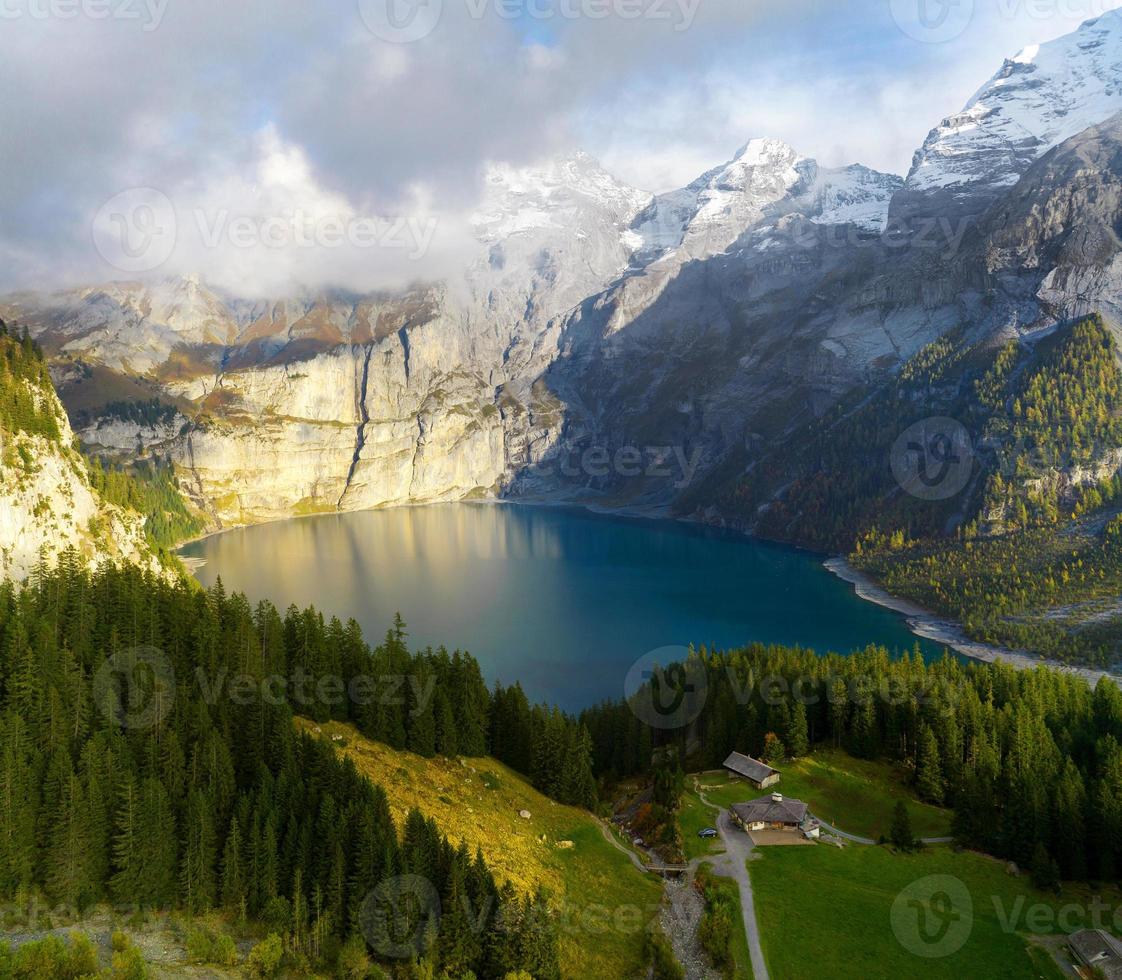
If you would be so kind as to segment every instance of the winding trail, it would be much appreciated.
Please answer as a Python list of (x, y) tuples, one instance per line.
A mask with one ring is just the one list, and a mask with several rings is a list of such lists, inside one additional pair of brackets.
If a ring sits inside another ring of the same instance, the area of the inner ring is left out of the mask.
[(627, 856), (632, 863), (640, 872), (647, 873), (653, 873), (653, 869), (646, 865), (636, 853), (634, 850), (621, 843), (609, 827), (603, 820), (597, 819), (597, 823), (605, 839), (615, 848)]
[[(703, 862), (710, 864), (714, 874), (733, 879), (738, 886), (743, 923), (755, 980), (770, 980), (763, 952), (750, 877), (747, 865), (755, 846), (751, 836), (734, 825), (726, 809), (710, 801), (696, 784), (695, 791), (702, 804), (717, 813), (716, 828), (726, 849), (724, 854), (708, 855), (692, 859), (687, 865), (691, 876)], [(665, 868), (646, 864), (634, 850), (620, 841), (610, 827), (601, 819), (597, 823), (605, 840), (626, 856), (635, 868), (642, 873), (658, 873)], [(852, 843), (867, 846), (876, 846), (878, 842), (870, 838), (849, 833), (819, 819), (822, 830)], [(919, 839), (925, 844), (940, 844), (953, 842), (953, 837), (927, 837)]]

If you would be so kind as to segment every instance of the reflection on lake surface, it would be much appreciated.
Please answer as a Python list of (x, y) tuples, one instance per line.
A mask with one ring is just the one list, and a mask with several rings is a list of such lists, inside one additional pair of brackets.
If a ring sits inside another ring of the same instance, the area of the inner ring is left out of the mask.
[[(449, 504), (319, 516), (229, 531), (186, 546), (182, 555), (206, 560), (195, 574), (208, 587), (220, 574), (227, 590), (244, 591), (252, 600), (268, 598), (282, 611), (290, 604), (314, 605), (327, 615), (356, 618), (370, 641), (378, 642), (399, 610), (407, 622), (411, 645), (467, 649), (479, 659), (488, 680), (521, 681), (529, 696), (576, 709), (603, 698), (621, 696), (628, 666), (654, 648), (691, 643), (727, 647), (757, 640), (846, 652), (875, 641), (895, 650), (911, 649), (917, 641), (897, 614), (858, 599), (849, 587), (822, 568), (820, 557), (718, 531), (671, 523), (613, 518), (576, 510), (513, 505)], [(931, 644), (920, 644), (929, 656), (937, 653)]]

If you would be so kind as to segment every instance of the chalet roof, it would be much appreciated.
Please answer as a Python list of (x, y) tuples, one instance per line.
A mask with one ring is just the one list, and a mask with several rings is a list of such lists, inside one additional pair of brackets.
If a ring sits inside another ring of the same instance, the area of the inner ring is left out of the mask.
[(808, 805), (800, 800), (784, 797), (777, 793), (745, 803), (734, 804), (730, 809), (744, 824), (760, 822), (802, 825), (807, 816)]
[(778, 772), (759, 760), (737, 752), (732, 752), (723, 764), (725, 768), (760, 783), (768, 777)]
[(1086, 929), (1077, 932), (1068, 937), (1069, 944), (1083, 963), (1099, 971), (1108, 980), (1115, 980), (1122, 977), (1122, 944), (1118, 940), (1101, 930)]

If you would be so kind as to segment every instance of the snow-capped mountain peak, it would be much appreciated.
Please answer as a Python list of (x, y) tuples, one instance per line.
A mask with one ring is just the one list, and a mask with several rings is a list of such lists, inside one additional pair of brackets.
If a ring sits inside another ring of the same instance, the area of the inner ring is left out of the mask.
[(809, 219), (817, 225), (853, 225), (863, 231), (879, 233), (885, 229), (890, 202), (894, 193), (903, 185), (903, 179), (895, 175), (882, 173), (859, 164), (836, 168), (815, 168), (816, 172), (804, 197), (804, 209)]
[(799, 211), (818, 224), (852, 224), (866, 231), (879, 232), (885, 227), (890, 199), (902, 183), (901, 178), (876, 172), (858, 164), (839, 168), (822, 168), (813, 160), (801, 156), (782, 140), (768, 138), (750, 140), (725, 164), (707, 172), (686, 187), (658, 196), (636, 219), (630, 230), (636, 250), (634, 264), (643, 265), (669, 258), (699, 258), (725, 250), (761, 220), (778, 211)]
[(1112, 11), (1083, 24), (1075, 32), (1046, 43), (1027, 47), (1002, 65), (960, 112), (941, 121), (915, 155), (905, 186), (909, 192), (947, 194), (960, 200), (979, 196), (980, 202), (1016, 182), (1028, 166), (1055, 145), (1122, 110), (1122, 11)]
[(762, 216), (765, 207), (786, 195), (802, 178), (797, 166), (801, 159), (794, 149), (779, 139), (753, 139), (740, 148), (730, 161), (705, 173), (684, 188), (658, 195), (636, 219), (631, 228), (638, 243), (635, 260), (643, 265), (679, 252), (690, 258), (698, 258), (724, 250)]
[(484, 198), (472, 217), (472, 225), (479, 240), (487, 244), (535, 229), (566, 228), (592, 211), (624, 226), (650, 199), (651, 195), (623, 183), (608, 172), (589, 154), (578, 151), (569, 155), (544, 161), (530, 167), (515, 167), (505, 164), (493, 164), (486, 173)]

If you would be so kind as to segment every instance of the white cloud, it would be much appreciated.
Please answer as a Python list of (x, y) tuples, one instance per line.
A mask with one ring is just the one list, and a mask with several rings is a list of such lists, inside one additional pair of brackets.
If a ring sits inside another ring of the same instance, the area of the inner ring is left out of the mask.
[[(471, 249), (463, 218), (480, 194), (484, 161), (502, 159), (517, 165), (580, 144), (637, 187), (659, 190), (682, 184), (723, 160), (751, 136), (776, 135), (829, 165), (857, 161), (901, 173), (929, 128), (954, 110), (1018, 47), (1066, 32), (1108, 0), (978, 0), (974, 20), (961, 36), (942, 45), (918, 44), (897, 27), (884, 0), (839, 5), (831, 0), (801, 0), (784, 6), (747, 0), (611, 0), (606, 18), (564, 14), (585, 9), (574, 0), (533, 1), (513, 20), (484, 0), (443, 0), (443, 14), (429, 35), (411, 44), (388, 44), (366, 29), (355, 0), (245, 0), (170, 0), (155, 31), (131, 21), (21, 17), (3, 20), (0, 36), (0, 258), (0, 286), (98, 279), (109, 274), (91, 236), (91, 219), (109, 199), (132, 187), (155, 187), (174, 202), (179, 239), (167, 266), (201, 271), (241, 289), (272, 289), (290, 282), (372, 288), (420, 275), (436, 277)], [(394, 215), (437, 221), (439, 230), (423, 261), (405, 261), (392, 248), (262, 250), (200, 248), (183, 226), (184, 215), (230, 213), (261, 221), (283, 209), (364, 217)], [(669, 18), (620, 14), (667, 11)]]

